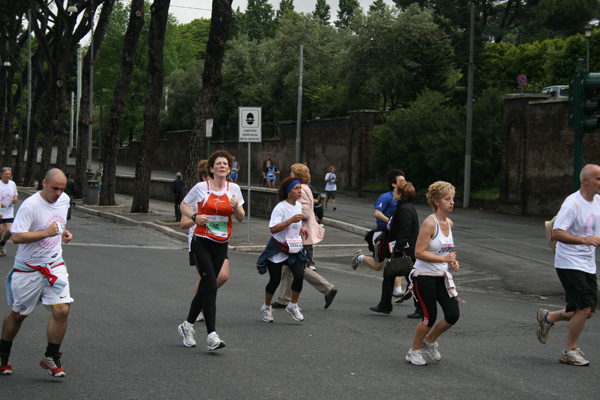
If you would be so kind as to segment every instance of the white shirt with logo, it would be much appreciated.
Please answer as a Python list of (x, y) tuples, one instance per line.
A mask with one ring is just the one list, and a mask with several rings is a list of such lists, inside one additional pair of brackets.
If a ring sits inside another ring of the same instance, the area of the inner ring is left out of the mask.
[[(287, 228), (279, 232), (272, 234), (272, 237), (280, 243), (285, 243), (287, 242), (290, 247), (290, 253), (297, 252), (302, 249), (302, 239), (300, 233), (302, 222), (291, 223)], [(282, 201), (276, 205), (272, 212), (269, 227), (270, 228), (287, 220), (298, 214), (302, 214), (302, 204), (298, 201), (293, 205), (292, 205), (286, 201)], [(285, 261), (289, 256), (281, 252), (280, 252), (268, 258), (270, 262), (279, 263)], [(299, 244), (299, 249), (297, 250), (296, 244)]]
[[(600, 234), (600, 196), (596, 195), (593, 201), (589, 202), (582, 197), (579, 190), (566, 198), (556, 218), (553, 229), (560, 229), (568, 232), (575, 236), (588, 237)], [(555, 259), (555, 267), (562, 269), (572, 269), (581, 271), (592, 274), (596, 273), (595, 246), (565, 244), (557, 241)]]
[(0, 181), (0, 201), (4, 207), (0, 207), (0, 212), (2, 215), (2, 219), (8, 219), (13, 218), (14, 214), (14, 210), (13, 197), (18, 195), (17, 190), (16, 184), (11, 179), (6, 184)]
[[(46, 229), (55, 221), (60, 223), (64, 229), (67, 221), (67, 213), (70, 201), (69, 196), (63, 193), (55, 203), (49, 203), (41, 197), (40, 191), (28, 198), (22, 203), (17, 212), (11, 229), (12, 233), (21, 233), (41, 231)], [(27, 264), (38, 266), (44, 264), (53, 262), (62, 256), (62, 236), (59, 234), (33, 243), (19, 244), (15, 258)]]

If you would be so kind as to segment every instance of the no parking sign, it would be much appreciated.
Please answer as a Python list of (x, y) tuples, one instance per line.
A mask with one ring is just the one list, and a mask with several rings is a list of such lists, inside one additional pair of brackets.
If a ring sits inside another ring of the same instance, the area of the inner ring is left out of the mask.
[(519, 86), (522, 86), (526, 84), (527, 82), (527, 78), (524, 74), (520, 74), (517, 78), (517, 82)]

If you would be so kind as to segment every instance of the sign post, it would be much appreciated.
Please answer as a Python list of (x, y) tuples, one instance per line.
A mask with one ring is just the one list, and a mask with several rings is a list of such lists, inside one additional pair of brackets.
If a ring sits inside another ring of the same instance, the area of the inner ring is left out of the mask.
[(250, 232), (251, 212), (251, 142), (260, 143), (262, 140), (262, 107), (239, 107), (238, 119), (239, 123), (239, 142), (248, 142), (248, 161), (247, 165), (248, 177), (248, 187), (247, 204), (248, 216), (247, 220), (248, 226), (248, 236), (247, 243), (251, 242)]

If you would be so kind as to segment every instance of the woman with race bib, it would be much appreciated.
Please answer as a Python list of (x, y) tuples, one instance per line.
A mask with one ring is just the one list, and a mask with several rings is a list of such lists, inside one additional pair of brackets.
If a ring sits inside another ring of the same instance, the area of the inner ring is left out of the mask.
[[(210, 178), (206, 181), (197, 183), (188, 193), (182, 202), (180, 207), (182, 214), (191, 219), (196, 225), (191, 245), (191, 252), (197, 268), (202, 278), (199, 285), (198, 290), (191, 304), (187, 320), (177, 327), (186, 347), (192, 347), (196, 345), (193, 326), (200, 312), (203, 311), (208, 335), (207, 340), (208, 351), (216, 350), (225, 347), (225, 343), (220, 339), (215, 330), (217, 286), (217, 277), (221, 269), (229, 266), (227, 251), (232, 227), (232, 214), (239, 223), (244, 219), (245, 213), (243, 207), (244, 201), (239, 185), (227, 181), (227, 177), (230, 173), (233, 162), (232, 156), (226, 151), (216, 151), (208, 159), (208, 170)], [(197, 212), (193, 211), (193, 205), (197, 205)]]
[(264, 322), (273, 322), (271, 301), (281, 280), (283, 266), (287, 264), (293, 275), (291, 302), (287, 305), (286, 310), (296, 321), (303, 321), (304, 318), (297, 303), (302, 289), (306, 256), (303, 249), (303, 236), (308, 239), (308, 232), (302, 225), (302, 207), (300, 200), (302, 193), (301, 182), (293, 177), (288, 177), (281, 182), (278, 192), (279, 202), (272, 211), (269, 227), (272, 235), (265, 249), (259, 258), (257, 264), (259, 273), (264, 274), (268, 270), (270, 278), (265, 290), (265, 303), (261, 308)]

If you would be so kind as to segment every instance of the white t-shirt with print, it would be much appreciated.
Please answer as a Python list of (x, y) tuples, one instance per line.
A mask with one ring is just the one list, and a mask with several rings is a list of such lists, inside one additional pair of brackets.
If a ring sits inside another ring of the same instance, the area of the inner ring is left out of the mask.
[[(293, 205), (292, 205), (286, 201), (282, 201), (276, 205), (272, 212), (269, 227), (270, 228), (285, 221), (298, 214), (302, 214), (302, 204), (298, 201)], [(288, 240), (297, 240), (299, 237), (301, 242), (300, 230), (302, 226), (302, 221), (290, 224), (285, 230), (272, 234), (273, 238), (279, 242), (284, 243)], [(270, 262), (279, 263), (286, 260), (289, 256), (281, 252), (280, 252), (268, 258)]]
[[(334, 173), (328, 172), (325, 177), (326, 182), (325, 191), (337, 191), (336, 176)], [(332, 177), (334, 178), (331, 180), (327, 180)]]
[(18, 195), (17, 190), (16, 184), (11, 179), (6, 184), (0, 181), (0, 201), (3, 206), (4, 207), (0, 207), (0, 212), (2, 215), (2, 219), (8, 219), (13, 218), (14, 214), (14, 210), (13, 197)]
[[(593, 201), (589, 202), (582, 197), (579, 190), (566, 198), (556, 218), (553, 229), (560, 229), (568, 232), (575, 236), (588, 237), (600, 234), (600, 197), (596, 195)], [(592, 274), (596, 273), (595, 246), (565, 244), (557, 241), (555, 260), (555, 268), (580, 270)]]
[[(49, 203), (41, 197), (40, 191), (28, 198), (22, 203), (17, 212), (11, 229), (12, 233), (21, 233), (41, 231), (46, 229), (55, 221), (60, 222), (64, 228), (67, 221), (67, 213), (70, 201), (69, 196), (63, 193), (55, 203)], [(17, 252), (15, 256), (18, 260), (28, 264), (38, 266), (44, 264), (53, 262), (62, 256), (62, 235), (59, 234), (33, 243), (19, 244)]]

